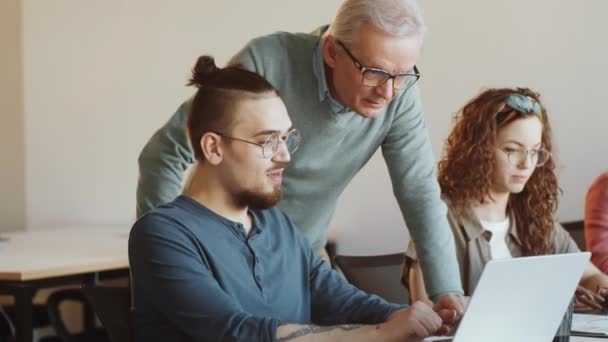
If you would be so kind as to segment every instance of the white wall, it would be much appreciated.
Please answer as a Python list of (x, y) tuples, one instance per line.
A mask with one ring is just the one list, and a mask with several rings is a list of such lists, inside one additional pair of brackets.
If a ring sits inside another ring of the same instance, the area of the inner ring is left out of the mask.
[(43, 229), (66, 224), (89, 223), (111, 224), (132, 222), (135, 211), (135, 191), (137, 175), (137, 157), (145, 142), (194, 90), (184, 86), (197, 57), (202, 54), (213, 54), (222, 65), (252, 37), (278, 30), (308, 30), (329, 21), (338, 4), (336, 0), (305, 3), (274, 0), (260, 1), (180, 1), (118, 0), (96, 1), (59, 0), (53, 1), (24, 0), (25, 90), (27, 169), (27, 219), (29, 229)]
[(8, 231), (21, 230), (25, 228), (25, 177), (23, 111), (21, 60), (21, 13), (19, 0), (2, 0), (0, 4), (0, 53), (0, 181), (0, 231)]
[[(193, 90), (183, 86), (196, 56), (211, 53), (222, 64), (251, 37), (278, 30), (307, 31), (331, 20), (340, 0), (315, 0), (304, 2), (271, 0), (247, 1), (184, 0), (180, 1), (109, 0), (103, 2), (23, 0), (23, 68), (25, 108), (26, 190), (26, 216), (29, 229), (45, 229), (66, 224), (88, 223), (99, 224), (119, 223), (130, 224), (133, 218), (137, 172), (136, 158), (145, 141)], [(549, 108), (558, 144), (561, 169), (560, 179), (564, 193), (559, 212), (560, 219), (581, 219), (584, 192), (594, 176), (608, 167), (608, 144), (600, 137), (608, 122), (602, 99), (608, 74), (604, 61), (608, 60), (608, 24), (601, 17), (608, 9), (608, 1), (596, 0), (563, 3), (549, 0), (507, 1), (462, 0), (457, 2), (423, 1), (422, 5), (429, 28), (421, 62), (423, 96), (435, 152), (439, 156), (443, 140), (450, 128), (452, 114), (483, 86), (529, 85), (541, 92)], [(404, 247), (407, 235), (381, 158), (377, 154), (345, 192), (332, 225), (345, 230), (340, 242), (343, 253), (366, 254), (396, 251)]]

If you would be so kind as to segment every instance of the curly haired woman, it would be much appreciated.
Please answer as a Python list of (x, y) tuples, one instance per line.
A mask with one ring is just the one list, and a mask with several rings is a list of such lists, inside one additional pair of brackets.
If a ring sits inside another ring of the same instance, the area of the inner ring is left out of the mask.
[[(464, 106), (456, 118), (455, 126), (447, 139), (444, 156), (439, 165), (439, 182), (444, 200), (448, 207), (448, 218), (455, 238), (456, 248), (465, 295), (469, 296), (473, 293), (485, 265), (491, 259), (578, 252), (578, 247), (567, 232), (555, 220), (559, 190), (555, 173), (556, 164), (552, 157), (551, 129), (547, 114), (538, 94), (526, 88), (510, 89), (490, 89), (483, 92)], [(608, 291), (600, 290), (608, 286), (608, 277), (590, 263), (583, 274), (577, 294), (577, 310), (594, 308), (599, 309), (608, 296)], [(430, 302), (425, 290), (423, 277), (416, 256), (413, 244), (409, 245), (403, 276), (404, 283), (409, 286), (412, 301), (419, 300)]]

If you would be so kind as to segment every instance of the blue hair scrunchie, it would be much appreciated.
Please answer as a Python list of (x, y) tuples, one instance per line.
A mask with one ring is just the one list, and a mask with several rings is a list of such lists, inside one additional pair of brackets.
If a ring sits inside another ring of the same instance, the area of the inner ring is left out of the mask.
[(530, 96), (526, 96), (518, 93), (514, 93), (509, 95), (505, 101), (505, 104), (511, 108), (517, 111), (522, 115), (533, 113), (542, 118), (542, 108), (540, 104)]

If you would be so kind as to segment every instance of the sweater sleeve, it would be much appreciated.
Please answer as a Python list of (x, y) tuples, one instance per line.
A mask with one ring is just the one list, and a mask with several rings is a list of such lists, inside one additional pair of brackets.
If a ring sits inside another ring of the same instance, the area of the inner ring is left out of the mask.
[(382, 150), (391, 178), (393, 189), (412, 239), (415, 241), (416, 253), (420, 262), (430, 298), (435, 301), (445, 294), (463, 294), (452, 233), (447, 220), (447, 208), (441, 200), (435, 170), (435, 161), (421, 107), (418, 87), (414, 86), (394, 101), (399, 101), (395, 118), (382, 146)]
[(600, 176), (592, 185), (587, 193), (585, 205), (585, 239), (587, 248), (592, 254), (592, 263), (596, 265), (603, 273), (608, 273), (608, 172)]
[(182, 104), (165, 125), (160, 128), (149, 140), (142, 150), (138, 158), (139, 174), (137, 188), (137, 218), (155, 207), (166, 203), (178, 196), (181, 191), (183, 177), (186, 170), (194, 161), (193, 154), (189, 141), (186, 128), (189, 113), (190, 101), (186, 101)]

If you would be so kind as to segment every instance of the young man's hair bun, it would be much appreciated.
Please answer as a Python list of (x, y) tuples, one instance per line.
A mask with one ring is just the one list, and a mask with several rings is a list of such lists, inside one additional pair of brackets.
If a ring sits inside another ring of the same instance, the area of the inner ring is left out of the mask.
[(216, 65), (213, 57), (211, 56), (203, 55), (198, 58), (196, 63), (192, 71), (192, 76), (189, 81), (188, 85), (193, 85), (199, 88), (207, 83), (210, 79), (214, 77), (220, 69)]

